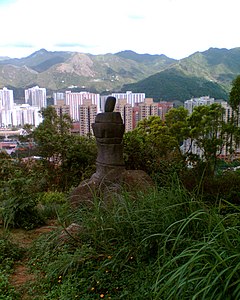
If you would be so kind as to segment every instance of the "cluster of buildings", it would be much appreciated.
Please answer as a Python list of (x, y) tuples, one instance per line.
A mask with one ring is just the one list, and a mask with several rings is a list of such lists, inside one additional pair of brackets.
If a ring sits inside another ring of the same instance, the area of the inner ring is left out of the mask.
[[(78, 92), (66, 91), (53, 93), (53, 105), (58, 115), (63, 114), (68, 114), (71, 118), (73, 122), (73, 132), (83, 136), (92, 135), (92, 128), (91, 124), (94, 123), (97, 113), (103, 112), (106, 100), (108, 96), (114, 96), (116, 99), (115, 111), (120, 112), (124, 123), (126, 132), (133, 130), (140, 120), (153, 116), (160, 116), (163, 121), (165, 118), (165, 114), (173, 107), (173, 103), (164, 101), (154, 102), (152, 98), (146, 98), (144, 93), (135, 93), (128, 91), (125, 93), (113, 93), (109, 95), (100, 96), (100, 94), (85, 92)], [(14, 101), (13, 91), (6, 88), (0, 89), (0, 126), (2, 130), (13, 127), (22, 128), (26, 123), (36, 127), (43, 121), (39, 109), (47, 107), (47, 102), (46, 89), (36, 86), (25, 90), (25, 103), (17, 104)], [(202, 105), (210, 105), (214, 103), (218, 103), (224, 107), (225, 111), (223, 118), (227, 123), (232, 115), (232, 109), (226, 101), (218, 100), (205, 96), (206, 97), (194, 98), (185, 101), (184, 106), (189, 112), (190, 115), (193, 111), (194, 107)], [(185, 140), (182, 146), (182, 151), (187, 152), (190, 146), (192, 153), (202, 156), (202, 150), (198, 147), (194, 141), (189, 140)], [(223, 156), (228, 155), (223, 148)]]
[(39, 114), (39, 110), (43, 107), (47, 107), (46, 92), (46, 88), (40, 88), (37, 86), (30, 89), (25, 90), (25, 103), (21, 104), (15, 104), (14, 99), (13, 91), (6, 88), (0, 89), (0, 128), (15, 127), (20, 127), (26, 124), (30, 124), (34, 126), (38, 126), (42, 121), (41, 115)]
[[(54, 107), (59, 115), (62, 114), (69, 114), (73, 122), (73, 131), (82, 135), (87, 135), (92, 134), (91, 124), (95, 121), (96, 114), (104, 111), (105, 102), (108, 96), (114, 96), (116, 99), (115, 111), (120, 112), (124, 123), (126, 132), (134, 129), (139, 121), (150, 116), (160, 116), (163, 120), (167, 111), (173, 107), (173, 103), (169, 102), (154, 102), (152, 98), (146, 98), (144, 93), (135, 93), (128, 91), (125, 93), (113, 93), (110, 95), (100, 96), (100, 94), (85, 92), (75, 92), (67, 91), (64, 93), (54, 93), (53, 96)], [(25, 90), (25, 103), (21, 104), (17, 104), (14, 102), (13, 91), (6, 88), (0, 89), (0, 128), (15, 127), (21, 127), (27, 124), (37, 127), (42, 121), (41, 115), (39, 113), (40, 109), (47, 107), (46, 89), (36, 86)]]

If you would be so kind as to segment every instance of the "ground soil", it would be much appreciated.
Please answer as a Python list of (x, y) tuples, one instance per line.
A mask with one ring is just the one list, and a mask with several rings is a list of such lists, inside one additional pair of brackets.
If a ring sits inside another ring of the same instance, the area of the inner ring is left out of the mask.
[(9, 279), (10, 282), (14, 287), (21, 295), (21, 300), (28, 300), (33, 299), (28, 295), (26, 286), (37, 279), (31, 273), (28, 267), (28, 261), (27, 252), (30, 247), (35, 240), (42, 234), (47, 233), (51, 231), (56, 230), (57, 227), (56, 222), (52, 221), (47, 226), (43, 226), (39, 228), (32, 230), (28, 231), (21, 229), (14, 229), (10, 230), (9, 237), (13, 242), (17, 244), (26, 251), (26, 253), (21, 260), (17, 261), (14, 266), (14, 270)]

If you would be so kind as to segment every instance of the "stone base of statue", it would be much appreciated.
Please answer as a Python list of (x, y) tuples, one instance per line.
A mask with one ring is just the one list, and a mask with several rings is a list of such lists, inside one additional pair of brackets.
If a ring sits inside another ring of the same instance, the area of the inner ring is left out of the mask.
[(76, 208), (83, 205), (86, 206), (92, 206), (97, 199), (101, 198), (106, 205), (108, 205), (118, 196), (124, 191), (130, 193), (132, 197), (137, 196), (139, 192), (146, 192), (154, 188), (154, 184), (151, 178), (144, 171), (140, 170), (127, 170), (123, 169), (113, 168), (110, 172), (101, 177), (99, 177), (95, 172), (90, 179), (85, 180), (81, 182), (79, 186), (75, 188), (71, 194), (70, 199), (70, 203), (72, 208)]

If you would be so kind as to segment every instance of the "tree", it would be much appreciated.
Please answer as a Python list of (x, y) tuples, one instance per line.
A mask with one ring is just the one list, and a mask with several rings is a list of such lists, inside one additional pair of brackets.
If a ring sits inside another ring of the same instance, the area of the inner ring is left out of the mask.
[(232, 84), (232, 88), (229, 95), (229, 103), (233, 110), (234, 111), (239, 111), (240, 99), (240, 75), (233, 80)]
[(40, 111), (43, 118), (43, 122), (34, 130), (33, 135), (34, 139), (38, 146), (39, 155), (49, 160), (51, 159), (53, 161), (57, 164), (61, 163), (64, 159), (66, 154), (66, 150), (65, 146), (66, 144), (66, 140), (71, 134), (70, 130), (72, 123), (70, 117), (66, 114), (58, 116), (55, 110), (52, 106), (48, 106), (50, 107), (44, 108)]
[(239, 130), (239, 115), (240, 97), (240, 75), (233, 80), (232, 84), (232, 88), (229, 95), (229, 103), (232, 109), (232, 113), (230, 123), (231, 127), (230, 134), (230, 155), (232, 156), (235, 151), (234, 147), (235, 148), (239, 146), (240, 137)]
[[(179, 107), (177, 108), (173, 108), (167, 113), (165, 117), (166, 122), (165, 120), (166, 125), (169, 129), (170, 134), (175, 137), (178, 142), (179, 146), (183, 143), (184, 139), (188, 138), (189, 134), (189, 128), (187, 120), (188, 115), (188, 111), (183, 107)], [(179, 149), (180, 152), (180, 146), (178, 149)]]
[(156, 178), (162, 182), (166, 179), (165, 175), (169, 175), (173, 170), (173, 168), (176, 169), (179, 162), (182, 161), (182, 156), (179, 156), (179, 144), (176, 138), (170, 131), (168, 126), (157, 116), (151, 116), (151, 117), (141, 120), (133, 131), (125, 133), (124, 138), (124, 156), (127, 168), (134, 168), (143, 170), (156, 179)]
[(220, 155), (226, 142), (226, 125), (223, 119), (223, 115), (224, 109), (220, 104), (214, 103), (213, 105), (207, 106), (208, 105), (195, 107), (192, 114), (188, 117), (188, 121), (190, 129), (189, 135), (192, 141), (194, 141), (201, 151), (204, 159), (207, 163), (212, 169), (214, 172), (218, 156)]
[(97, 153), (97, 151), (95, 139), (88, 137), (83, 137), (72, 135), (70, 129), (72, 125), (71, 118), (67, 115), (60, 115), (59, 117), (53, 107), (48, 107), (41, 111), (43, 118), (43, 122), (33, 131), (33, 136), (38, 148), (38, 153), (43, 159), (38, 162), (38, 164), (42, 164), (42, 166), (45, 171), (46, 183), (49, 188), (62, 191), (67, 190), (72, 186), (75, 186), (92, 174), (94, 170)]

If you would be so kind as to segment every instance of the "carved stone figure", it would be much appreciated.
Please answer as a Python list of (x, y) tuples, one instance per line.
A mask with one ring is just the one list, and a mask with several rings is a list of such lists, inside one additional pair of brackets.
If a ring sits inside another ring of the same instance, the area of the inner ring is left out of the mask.
[(116, 101), (116, 97), (108, 97), (105, 106), (105, 112), (97, 114), (95, 121), (92, 125), (94, 135), (97, 141), (98, 153), (96, 161), (96, 171), (91, 178), (80, 183), (80, 185), (71, 193), (70, 201), (73, 207), (77, 207), (82, 203), (91, 203), (94, 196), (102, 194), (108, 202), (111, 197), (111, 193), (119, 192), (123, 186), (127, 189), (131, 190), (137, 187), (143, 189), (142, 190), (147, 188), (145, 187), (154, 186), (150, 178), (145, 172), (136, 170), (132, 171), (130, 170), (126, 171), (125, 168), (123, 156), (123, 144), (122, 142), (125, 129), (121, 115), (119, 112), (114, 112), (114, 109)]

